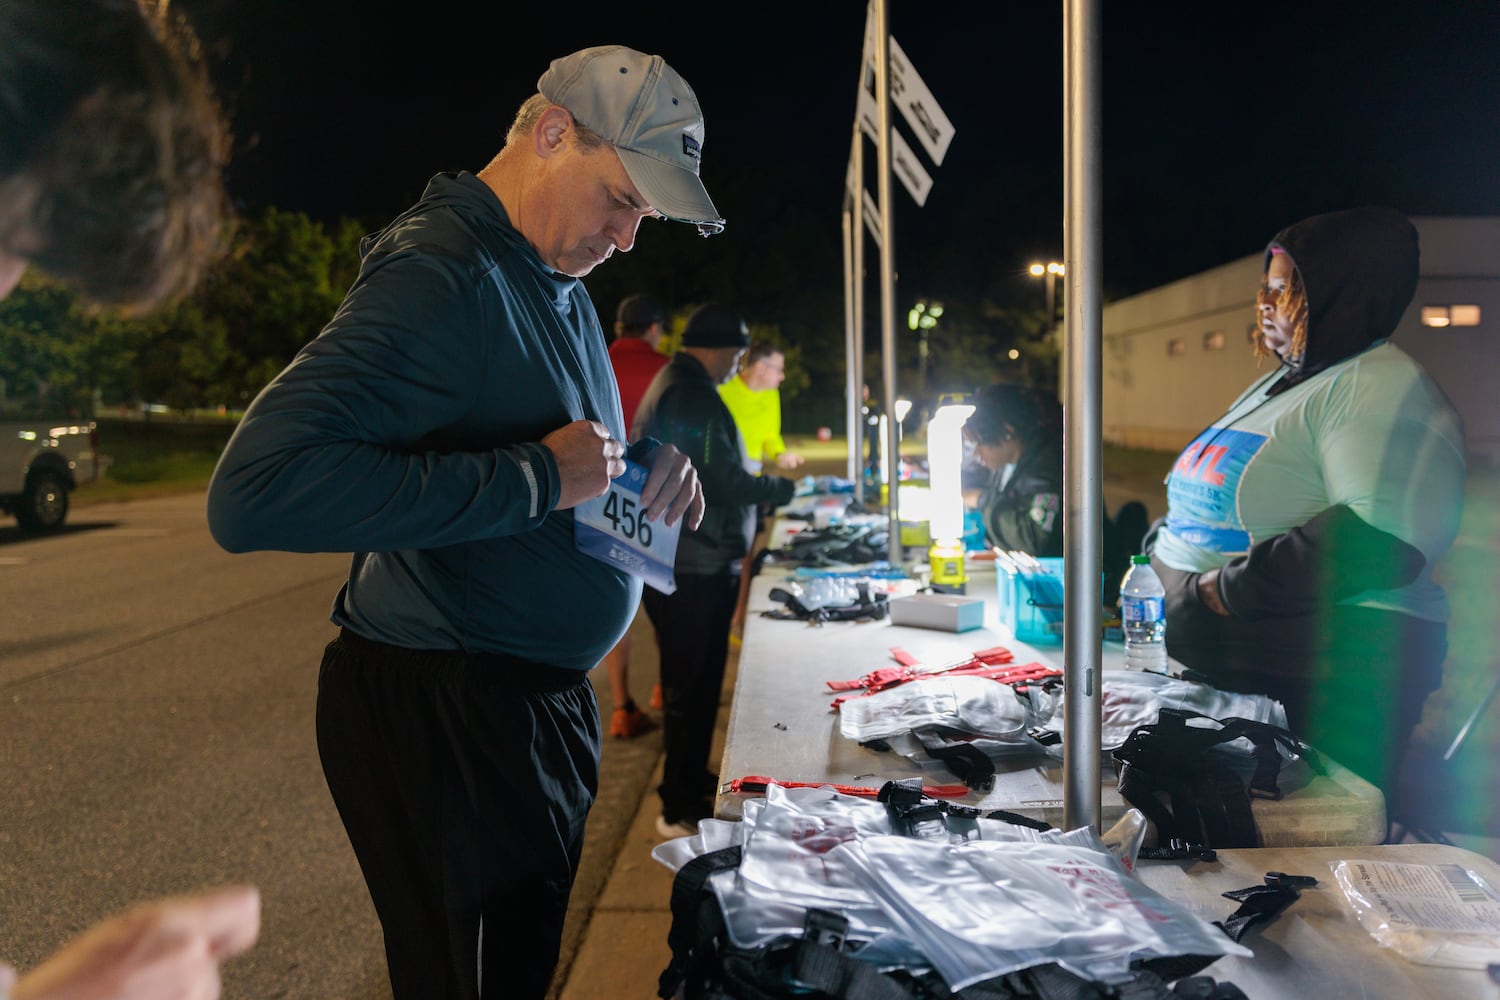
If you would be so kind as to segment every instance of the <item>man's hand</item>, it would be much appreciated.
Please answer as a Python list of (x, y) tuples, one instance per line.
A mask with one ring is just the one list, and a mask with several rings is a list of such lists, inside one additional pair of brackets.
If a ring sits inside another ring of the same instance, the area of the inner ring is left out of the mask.
[(570, 509), (587, 500), (603, 495), (612, 479), (625, 472), (624, 444), (613, 439), (604, 425), (594, 421), (580, 420), (569, 424), (545, 436), (540, 443), (554, 454), (560, 478), (560, 496), (555, 509)]
[(259, 935), (260, 897), (252, 886), (235, 886), (200, 895), (151, 902), (92, 926), (18, 981), (11, 995), (17, 1000), (204, 1000), (220, 997), (219, 963), (248, 949)]
[(1229, 617), (1229, 611), (1220, 596), (1217, 585), (1220, 571), (1216, 568), (1199, 575), (1196, 584), (1197, 593), (1201, 603), (1216, 615)]
[(793, 469), (799, 467), (804, 463), (804, 459), (801, 455), (790, 452), (783, 452), (776, 456), (775, 462), (778, 467), (782, 469)]
[(688, 457), (671, 444), (662, 444), (651, 453), (651, 465), (647, 479), (641, 491), (641, 501), (646, 507), (645, 515), (648, 521), (660, 520), (665, 514), (665, 523), (670, 526), (686, 515), (685, 525), (690, 530), (697, 530), (702, 520), (705, 508), (703, 493), (696, 471)]

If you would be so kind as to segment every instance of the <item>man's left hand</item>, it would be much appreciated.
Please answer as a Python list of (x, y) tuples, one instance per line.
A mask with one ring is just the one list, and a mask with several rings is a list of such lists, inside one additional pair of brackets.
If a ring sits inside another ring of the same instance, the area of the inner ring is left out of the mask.
[(783, 452), (775, 458), (776, 465), (780, 468), (785, 469), (791, 469), (799, 467), (804, 463), (804, 459), (801, 455), (790, 452)]
[(664, 517), (669, 527), (685, 516), (686, 528), (696, 530), (702, 521), (705, 505), (701, 484), (690, 459), (671, 444), (662, 444), (651, 453), (648, 477), (641, 491), (641, 502), (646, 506), (645, 517), (653, 522)]
[(1196, 590), (1201, 603), (1216, 615), (1228, 617), (1230, 612), (1219, 595), (1217, 584), (1220, 571), (1216, 568), (1199, 575), (1196, 582)]

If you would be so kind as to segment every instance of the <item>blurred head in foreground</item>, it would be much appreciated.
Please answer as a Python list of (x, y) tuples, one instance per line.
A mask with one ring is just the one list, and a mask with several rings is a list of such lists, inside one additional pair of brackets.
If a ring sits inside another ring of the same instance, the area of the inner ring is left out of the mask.
[(199, 57), (196, 39), (186, 22), (152, 0), (7, 0), (0, 4), (0, 298), (12, 290), (29, 264), (68, 284), (92, 302), (136, 313), (169, 302), (190, 290), (221, 250), (229, 210), (222, 177), (230, 136)]

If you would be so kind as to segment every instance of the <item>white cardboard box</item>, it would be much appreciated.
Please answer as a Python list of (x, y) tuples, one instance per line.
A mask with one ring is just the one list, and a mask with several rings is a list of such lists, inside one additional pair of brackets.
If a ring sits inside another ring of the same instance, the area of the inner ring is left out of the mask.
[(985, 602), (982, 598), (955, 594), (924, 592), (889, 599), (891, 624), (913, 626), (955, 632), (960, 632), (984, 627)]

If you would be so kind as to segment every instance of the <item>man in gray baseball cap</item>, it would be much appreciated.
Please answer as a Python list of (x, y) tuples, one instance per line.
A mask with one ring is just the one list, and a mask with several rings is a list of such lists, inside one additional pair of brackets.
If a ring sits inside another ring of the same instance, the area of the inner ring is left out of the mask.
[(697, 225), (704, 236), (720, 233), (724, 225), (698, 175), (704, 138), (703, 118), (693, 89), (660, 57), (613, 45), (588, 48), (554, 61), (538, 82), (538, 91), (549, 100), (570, 110), (579, 125), (594, 130), (612, 145), (629, 174), (652, 208), (668, 219)]
[(698, 176), (705, 127), (693, 91), (658, 57), (608, 45), (555, 60), (516, 114), (501, 151), (480, 171), (437, 174), (418, 203), (364, 243), (361, 270), (340, 308), (311, 344), (259, 394), (221, 457), (207, 498), (210, 529), (225, 549), (352, 552), (350, 574), (333, 599), (332, 620), (341, 630), (324, 652), (319, 678), (317, 736), (324, 773), (380, 917), (394, 1000), (545, 996), (556, 964), (568, 902), (599, 777), (601, 721), (588, 673), (628, 630), (641, 601), (642, 581), (575, 542), (575, 508), (608, 492), (628, 457), (649, 470), (638, 500), (648, 521), (699, 527), (705, 502), (697, 471), (679, 448), (648, 439), (630, 444), (599, 317), (581, 279), (615, 252), (631, 250), (642, 218), (667, 217), (716, 233), (724, 225)]

